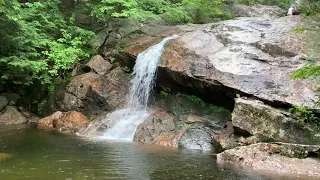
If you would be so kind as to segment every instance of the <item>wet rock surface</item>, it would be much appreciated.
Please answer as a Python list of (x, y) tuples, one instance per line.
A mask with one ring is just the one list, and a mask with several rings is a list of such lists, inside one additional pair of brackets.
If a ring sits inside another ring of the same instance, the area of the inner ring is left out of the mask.
[(155, 144), (177, 148), (192, 149), (207, 150), (218, 151), (215, 142), (212, 142), (212, 138), (216, 135), (226, 122), (230, 119), (230, 115), (227, 111), (219, 112), (215, 112), (215, 110), (209, 110), (206, 108), (189, 100), (181, 95), (171, 95), (169, 96), (155, 101), (155, 105), (151, 112), (150, 117), (138, 127), (135, 136), (134, 141), (149, 144)]
[(41, 119), (37, 122), (37, 126), (38, 128), (49, 129), (55, 129), (64, 132), (70, 132), (74, 133), (85, 127), (89, 122), (89, 121), (86, 116), (85, 116), (81, 113), (76, 111), (64, 112), (57, 111), (51, 115), (42, 119)]
[[(274, 173), (289, 174), (293, 174), (314, 177), (320, 177), (320, 165), (319, 152), (320, 146), (312, 146), (292, 144), (276, 143), (260, 143), (252, 145), (239, 147), (229, 150), (227, 150), (217, 155), (217, 162), (221, 164), (229, 163), (245, 168), (262, 171)], [(314, 156), (309, 157), (310, 153)], [(317, 158), (313, 157), (317, 156)]]

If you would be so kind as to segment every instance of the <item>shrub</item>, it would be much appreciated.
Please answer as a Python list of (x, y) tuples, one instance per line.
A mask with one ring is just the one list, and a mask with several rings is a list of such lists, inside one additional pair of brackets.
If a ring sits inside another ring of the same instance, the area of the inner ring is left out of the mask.
[(295, 1), (291, 0), (237, 0), (237, 2), (241, 4), (245, 4), (251, 6), (256, 4), (269, 5), (275, 5), (283, 9), (285, 9), (289, 8), (292, 3)]

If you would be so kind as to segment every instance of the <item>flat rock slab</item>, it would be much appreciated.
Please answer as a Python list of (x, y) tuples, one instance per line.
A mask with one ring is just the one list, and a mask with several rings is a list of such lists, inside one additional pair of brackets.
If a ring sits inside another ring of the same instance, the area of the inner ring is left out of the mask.
[[(239, 147), (229, 150), (227, 150), (217, 155), (217, 162), (221, 164), (228, 163), (234, 164), (240, 167), (245, 168), (267, 172), (276, 173), (287, 175), (297, 175), (315, 177), (320, 177), (320, 160), (316, 158), (292, 158), (291, 155), (295, 152), (299, 153), (300, 152), (313, 152), (311, 151), (319, 152), (320, 146), (307, 146), (303, 145), (281, 144), (259, 143), (251, 145)], [(290, 157), (286, 155), (290, 155)]]

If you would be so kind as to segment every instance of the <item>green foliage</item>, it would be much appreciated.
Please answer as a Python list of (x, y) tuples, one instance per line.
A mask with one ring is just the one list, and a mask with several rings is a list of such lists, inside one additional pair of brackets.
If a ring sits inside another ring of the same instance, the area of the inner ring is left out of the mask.
[(300, 6), (299, 7), (299, 11), (304, 14), (318, 21), (320, 21), (320, 0), (302, 0), (302, 2)]
[(4, 7), (4, 0), (0, 0), (0, 12), (3, 12), (4, 10), (3, 5)]
[(169, 93), (164, 91), (160, 91), (160, 96), (165, 98), (171, 94)]
[(298, 27), (300, 28), (296, 28), (292, 30), (293, 33), (298, 34), (302, 34), (308, 31), (313, 30), (307, 27)]
[(290, 7), (290, 5), (295, 1), (291, 0), (237, 0), (237, 2), (241, 4), (245, 4), (251, 6), (256, 4), (269, 5), (275, 5), (281, 8), (286, 9)]
[(45, 99), (40, 102), (34, 101), (34, 104), (37, 104), (37, 111), (39, 115), (43, 115), (45, 104), (46, 106), (47, 100)]
[(145, 11), (151, 12), (155, 14), (162, 14), (166, 12), (170, 7), (173, 3), (167, 0), (139, 0), (138, 3), (139, 7)]
[(199, 105), (203, 108), (204, 108), (206, 113), (210, 112), (225, 113), (230, 113), (230, 111), (222, 107), (211, 104), (209, 104), (205, 103), (202, 99), (194, 95), (179, 94), (184, 97), (185, 97), (190, 100), (190, 101), (195, 103)]
[(41, 2), (34, 2), (20, 3), (16, 1), (6, 1), (6, 8), (5, 13), (1, 14), (1, 20), (8, 26), (0, 31), (1, 36), (0, 41), (5, 43), (0, 44), (0, 67), (1, 71), (0, 76), (1, 81), (11, 81), (16, 84), (31, 84), (36, 80), (40, 80), (43, 84), (50, 83), (58, 76), (65, 73), (70, 69), (74, 63), (85, 58), (89, 57), (92, 52), (86, 48), (86, 43), (88, 39), (95, 35), (93, 32), (80, 28), (76, 26), (60, 13), (59, 8), (60, 1), (56, 0)]
[(193, 22), (193, 20), (189, 13), (182, 7), (175, 7), (177, 8), (172, 8), (167, 11), (164, 18), (166, 22), (167, 22), (171, 24), (181, 24)]
[(313, 76), (319, 76), (320, 74), (320, 65), (316, 65), (312, 64), (314, 65), (310, 65), (302, 68), (294, 72), (294, 74), (292, 76), (293, 79), (303, 79)]
[[(145, 0), (141, 2), (140, 1), (132, 0), (101, 0), (101, 1), (97, 6), (93, 8), (92, 14), (99, 19), (104, 19), (110, 17), (120, 18), (124, 18), (129, 17), (135, 19), (140, 19), (157, 18), (157, 17), (154, 13), (155, 10), (156, 12), (156, 7), (153, 7), (150, 0)], [(153, 3), (153, 5), (157, 4), (158, 3)], [(160, 8), (159, 4), (157, 8)]]
[(229, 19), (233, 18), (232, 14), (227, 11), (223, 3), (225, 1), (221, 0), (183, 0), (171, 6), (171, 8), (168, 8), (166, 13), (165, 20), (169, 22), (170, 23), (176, 24), (183, 23), (195, 23), (199, 24), (203, 23), (214, 22), (222, 20)]
[(315, 125), (319, 130), (320, 128), (320, 119), (317, 117), (315, 115), (312, 111), (305, 108), (306, 107), (298, 106), (292, 106), (294, 107), (289, 109), (290, 112), (296, 114), (299, 118), (299, 122), (301, 126), (305, 125), (305, 123), (311, 123)]
[(192, 95), (187, 95), (183, 94), (182, 96), (183, 96), (190, 100), (190, 101), (195, 103), (199, 105), (204, 108), (206, 107), (206, 103), (201, 99), (196, 96)]
[[(0, 80), (3, 82), (12, 82), (15, 84), (21, 84), (30, 85), (36, 80), (40, 81), (44, 84), (49, 84), (54, 81), (57, 77), (65, 76), (75, 63), (87, 58), (95, 52), (87, 47), (88, 40), (95, 36), (94, 32), (80, 27), (75, 24), (75, 17), (74, 12), (62, 12), (60, 7), (62, 6), (60, 0), (43, 1), (29, 1), (22, 3), (17, 0), (0, 0)], [(102, 0), (95, 3), (84, 2), (82, 12), (91, 12), (91, 15), (98, 21), (107, 23), (111, 18), (127, 18), (140, 19), (159, 18), (158, 14), (164, 14), (169, 23), (189, 23), (187, 22), (201, 23), (229, 18), (222, 9), (222, 0), (184, 0), (180, 1), (156, 0)]]

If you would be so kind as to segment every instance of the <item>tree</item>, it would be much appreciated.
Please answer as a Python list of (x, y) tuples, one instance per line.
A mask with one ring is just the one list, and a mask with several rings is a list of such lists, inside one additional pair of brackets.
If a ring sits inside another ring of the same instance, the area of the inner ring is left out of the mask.
[(95, 34), (93, 32), (74, 26), (71, 20), (64, 17), (59, 11), (60, 0), (54, 0), (42, 2), (32, 2), (20, 3), (15, 0), (5, 2), (5, 8), (0, 19), (2, 28), (0, 30), (1, 37), (0, 66), (0, 78), (1, 82), (7, 81), (11, 81), (17, 84), (32, 84), (34, 80), (39, 80), (43, 83), (49, 83), (57, 77), (65, 72), (74, 63), (89, 56), (90, 52), (86, 46), (86, 40)]

